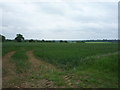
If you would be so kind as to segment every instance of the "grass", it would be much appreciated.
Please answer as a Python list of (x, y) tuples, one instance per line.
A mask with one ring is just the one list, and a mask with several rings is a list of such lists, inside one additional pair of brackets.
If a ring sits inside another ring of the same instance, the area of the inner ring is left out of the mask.
[[(77, 69), (73, 70), (72, 73), (74, 72), (76, 75), (80, 75), (82, 78), (81, 77), (82, 83), (79, 83), (80, 86), (86, 87), (99, 87), (99, 88), (103, 87), (107, 88), (108, 87), (118, 87), (118, 62), (117, 53), (116, 55), (104, 56), (105, 57), (96, 58), (92, 59), (94, 58), (89, 58), (90, 62), (86, 64), (81, 65), (83, 66), (78, 66)], [(76, 78), (80, 78), (79, 76)], [(88, 83), (90, 83), (89, 86), (88, 85)], [(108, 82), (112, 81), (111, 82), (111, 83)], [(83, 84), (85, 85), (82, 85)]]
[(56, 65), (60, 67), (61, 68), (69, 69), (73, 68), (77, 66), (81, 63), (82, 63), (82, 59), (90, 56), (96, 55), (100, 55), (108, 53), (116, 52), (117, 50), (117, 45), (115, 44), (72, 44), (74, 43), (70, 44), (69, 43), (65, 44), (67, 43), (62, 44), (51, 43), (47, 44), (43, 45), (45, 46), (41, 46), (41, 50), (39, 46), (38, 48), (36, 47), (35, 51), (35, 55), (38, 57), (42, 58), (48, 62)]
[(21, 49), (17, 51), (16, 52), (12, 57), (12, 60), (15, 62), (16, 66), (16, 72), (18, 73), (22, 73), (26, 72), (30, 69), (30, 65), (31, 65), (29, 61), (28, 60), (28, 56), (27, 58), (26, 53), (24, 49)]
[[(63, 72), (57, 71), (53, 71), (51, 70), (45, 71), (44, 66), (43, 64), (43, 70), (37, 72), (33, 72), (33, 75), (27, 78), (33, 78), (37, 80), (40, 79), (45, 79), (52, 80), (58, 86), (64, 86), (68, 87), (70, 86), (66, 84), (66, 80), (63, 79), (64, 76), (74, 74), (74, 78), (70, 78), (71, 83), (75, 84), (76, 87), (84, 87), (91, 88), (95, 87), (104, 88), (113, 88), (118, 87), (118, 54), (114, 52), (118, 52), (118, 44), (112, 43), (26, 43), (8, 42), (4, 42), (6, 43), (3, 43), (3, 51), (2, 55), (4, 56), (7, 53), (11, 51), (16, 51), (16, 53), (12, 56), (12, 60), (16, 63), (17, 68), (17, 72), (20, 73), (27, 72), (27, 71), (31, 66), (31, 65), (28, 60), (28, 57), (26, 56), (26, 52), (30, 50), (33, 50), (36, 57), (36, 58), (41, 59), (56, 66), (61, 69), (62, 69)], [(41, 76), (38, 76), (38, 74), (41, 74)]]
[(113, 43), (111, 42), (84, 42), (87, 43)]

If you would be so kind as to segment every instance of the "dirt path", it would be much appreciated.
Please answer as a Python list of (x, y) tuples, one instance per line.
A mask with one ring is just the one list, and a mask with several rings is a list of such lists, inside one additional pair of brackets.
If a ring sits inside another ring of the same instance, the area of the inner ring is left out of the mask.
[[(30, 77), (31, 74), (31, 77), (33, 73), (37, 73), (34, 75), (40, 75), (41, 77), (42, 72), (43, 71), (47, 71), (52, 69), (53, 70), (57, 69), (52, 65), (43, 61), (38, 59), (33, 55), (33, 51), (29, 51), (26, 53), (28, 57), (28, 59), (32, 65), (31, 64), (31, 68), (28, 72)], [(44, 79), (32, 79), (28, 80), (31, 82), (25, 82), (19, 87), (26, 88), (26, 87), (29, 88), (27, 87), (33, 88), (31, 87), (36, 88), (53, 88), (57, 86), (54, 84), (55, 83), (51, 81), (43, 78)], [(39, 73), (40, 71), (41, 73)]]
[(29, 58), (29, 60), (32, 64), (35, 69), (39, 69), (42, 65), (45, 69), (54, 69), (55, 71), (56, 67), (51, 64), (48, 63), (43, 61), (44, 60), (40, 60), (36, 58), (33, 54), (33, 51), (29, 51), (28, 50), (27, 55)]
[[(55, 70), (59, 72), (63, 72), (63, 71), (57, 68), (51, 64), (46, 62), (42, 60), (37, 59), (33, 54), (33, 51), (29, 51), (28, 50), (27, 55), (29, 58), (30, 63), (31, 62), (34, 67), (34, 69), (33, 67), (34, 71), (38, 71), (36, 70), (41, 71), (43, 71), (40, 69), (44, 69), (44, 71), (48, 71), (53, 70), (54, 71)], [(61, 80), (65, 80), (64, 81), (69, 87), (74, 88), (72, 87), (77, 88), (77, 86), (73, 83), (72, 83), (71, 79), (75, 76), (73, 75), (65, 75), (64, 77), (64, 74), (62, 78), (61, 76)], [(40, 83), (38, 84), (37, 82), (38, 86), (39, 84), (43, 86), (44, 87), (50, 87), (54, 88), (57, 87), (53, 85), (55, 84), (51, 81), (43, 79), (44, 80), (36, 81)], [(67, 86), (61, 86), (65, 88)], [(44, 68), (39, 68), (42, 67)]]
[(1, 86), (5, 87), (10, 86), (9, 83), (9, 81), (13, 79), (13, 78), (17, 76), (16, 75), (15, 71), (16, 73), (15, 68), (16, 68), (13, 62), (12, 64), (12, 61), (10, 61), (11, 56), (16, 52), (14, 51), (8, 53), (3, 57), (2, 61), (3, 75), (2, 74), (3, 78), (2, 77), (3, 84), (2, 82), (3, 85)]
[(57, 69), (52, 65), (36, 58), (33, 54), (33, 51), (29, 51), (26, 53), (28, 57), (29, 62), (31, 63), (31, 67), (27, 72), (18, 74), (17, 72), (16, 74), (16, 67), (14, 63), (14, 62), (11, 61), (11, 56), (16, 52), (14, 51), (7, 53), (3, 58), (2, 62), (3, 66), (3, 76), (2, 81), (3, 79), (2, 86), (4, 88), (53, 88), (57, 87), (54, 83), (54, 82), (49, 80), (45, 78), (39, 79), (32, 78), (32, 77), (36, 77), (36, 76), (38, 77), (42, 75), (43, 75), (45, 74), (41, 72), (43, 72), (47, 73), (49, 70), (53, 70), (53, 71)]
[[(16, 68), (15, 64), (11, 61), (10, 62), (11, 56), (16, 52), (14, 51), (7, 53), (3, 58), (3, 72), (4, 70), (3, 75), (3, 89), (4, 87), (7, 88), (12, 87), (12, 88), (16, 87), (14, 88), (54, 88), (58, 87), (55, 83), (55, 82), (48, 79), (48, 78), (44, 77), (45, 74), (49, 77), (49, 73), (53, 75), (55, 71), (56, 72), (62, 72), (62, 70), (60, 70), (53, 65), (42, 60), (38, 59), (34, 56), (33, 51), (29, 51), (25, 54), (28, 56), (28, 60), (31, 64), (31, 67), (27, 72), (18, 74), (16, 72)], [(75, 75), (63, 75), (61, 78), (61, 80), (65, 80), (63, 81), (67, 83), (69, 87), (75, 87), (77, 86), (73, 84), (71, 80), (74, 76)], [(59, 88), (62, 87), (67, 87), (65, 86), (59, 86)], [(38, 78), (42, 76), (43, 76), (43, 78)], [(9, 82), (12, 81), (14, 82)]]

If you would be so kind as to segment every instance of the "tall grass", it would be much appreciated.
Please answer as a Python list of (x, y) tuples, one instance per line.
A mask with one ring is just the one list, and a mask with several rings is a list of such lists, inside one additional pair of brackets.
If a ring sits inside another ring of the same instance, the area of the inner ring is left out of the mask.
[(71, 43), (73, 44), (67, 43), (48, 43), (44, 45), (40, 44), (42, 45), (40, 47), (36, 47), (35, 52), (34, 54), (38, 57), (42, 58), (47, 61), (47, 62), (52, 63), (56, 65), (61, 67), (62, 68), (70, 69), (79, 65), (81, 65), (79, 64), (83, 61), (81, 60), (87, 57), (96, 55), (100, 55), (104, 54), (109, 53), (117, 52), (118, 48), (117, 50), (117, 44), (107, 44), (109, 43), (103, 44), (105, 43), (97, 44), (88, 44), (82, 43), (84, 44), (80, 44), (74, 43), (76, 44)]
[(75, 73), (74, 74), (79, 76), (76, 78), (82, 80), (82, 82), (78, 84), (83, 87), (89, 87), (87, 88), (94, 87), (100, 88), (102, 87), (106, 88), (111, 87), (109, 88), (114, 88), (118, 87), (118, 54), (114, 54), (116, 55), (105, 56), (97, 58), (93, 57), (95, 58), (89, 58), (87, 61), (86, 59), (87, 63), (85, 62), (76, 68), (71, 70), (71, 73)]

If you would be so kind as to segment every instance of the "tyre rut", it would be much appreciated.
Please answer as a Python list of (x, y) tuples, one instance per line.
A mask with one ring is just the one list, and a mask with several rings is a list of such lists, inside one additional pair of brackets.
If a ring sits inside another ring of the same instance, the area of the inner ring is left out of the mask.
[(2, 79), (3, 83), (2, 81), (3, 84), (1, 85), (4, 87), (8, 87), (10, 83), (8, 82), (10, 81), (16, 77), (16, 68), (15, 64), (11, 61), (9, 60), (11, 60), (11, 56), (15, 54), (14, 53), (17, 51), (12, 51), (8, 53), (4, 56), (3, 55), (2, 62), (2, 67), (4, 72), (5, 70), (5, 73), (2, 73), (3, 78)]

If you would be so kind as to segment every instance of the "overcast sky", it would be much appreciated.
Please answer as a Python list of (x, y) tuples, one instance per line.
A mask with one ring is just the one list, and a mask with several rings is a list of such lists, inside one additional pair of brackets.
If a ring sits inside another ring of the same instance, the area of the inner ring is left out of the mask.
[(6, 38), (13, 39), (15, 38), (16, 34), (20, 33), (23, 34), (26, 39), (56, 39), (54, 40), (61, 39), (74, 40), (93, 39), (117, 39), (118, 37), (118, 3), (116, 2), (67, 2), (25, 2), (23, 1), (18, 3), (14, 2), (10, 3), (0, 3), (0, 9), (1, 7), (0, 13), (1, 13), (0, 17), (0, 21), (1, 21), (2, 21), (2, 26), (0, 22), (0, 29), (2, 29), (2, 34), (6, 36)]

